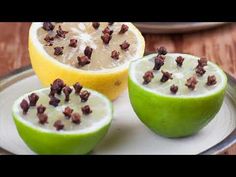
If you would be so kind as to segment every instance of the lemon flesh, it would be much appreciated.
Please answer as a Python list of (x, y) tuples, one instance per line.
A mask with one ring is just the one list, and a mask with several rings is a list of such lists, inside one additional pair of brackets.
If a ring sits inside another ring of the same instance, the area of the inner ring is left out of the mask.
[[(62, 63), (84, 70), (93, 70), (93, 71), (106, 69), (109, 68), (114, 68), (118, 66), (123, 64), (128, 61), (138, 57), (137, 54), (137, 50), (139, 46), (138, 38), (132, 30), (129, 30), (123, 34), (119, 34), (120, 29), (122, 24), (131, 25), (128, 23), (123, 23), (117, 22), (110, 26), (105, 22), (101, 22), (98, 29), (94, 29), (91, 22), (85, 22), (83, 23), (56, 23), (53, 31), (49, 32), (45, 31), (42, 27), (38, 29), (37, 34), (39, 40), (47, 54)], [(86, 46), (90, 46), (93, 50), (90, 64), (86, 65), (82, 67), (78, 66), (77, 56), (83, 56)], [(55, 38), (53, 42), (53, 46), (49, 46), (44, 39), (46, 35), (55, 36), (57, 30), (60, 25), (63, 30), (68, 31), (65, 38)], [(101, 38), (103, 30), (108, 26), (110, 30), (113, 30), (112, 37), (108, 45), (104, 44)], [(58, 56), (54, 55), (54, 46), (64, 47), (63, 54)], [(123, 43), (125, 41), (131, 44), (127, 51), (122, 50), (119, 45)], [(113, 50), (117, 50), (120, 54), (117, 60), (111, 58), (111, 54)], [(69, 47), (70, 39), (77, 39), (77, 47)]]
[[(159, 71), (154, 71), (155, 75), (152, 81), (148, 84), (144, 86), (142, 75), (148, 70), (152, 70), (154, 63), (154, 57), (158, 54), (154, 54), (145, 57), (140, 60), (133, 61), (130, 66), (129, 71), (129, 79), (128, 83), (130, 100), (133, 108), (140, 120), (148, 127), (155, 132), (163, 136), (170, 137), (182, 137), (191, 135), (196, 133), (210, 122), (218, 112), (223, 102), (223, 100), (227, 83), (227, 79), (223, 71), (216, 65), (208, 61), (208, 66), (206, 69), (206, 73), (201, 77), (197, 77), (198, 82), (195, 89), (193, 90), (188, 89), (185, 85), (186, 79), (195, 74), (195, 70), (194, 69), (199, 58), (194, 56), (183, 54), (167, 54), (166, 57), (165, 63), (160, 70), (168, 71), (173, 73), (173, 80), (169, 80), (165, 83), (161, 83), (160, 79), (162, 75)], [(213, 86), (205, 86), (207, 76), (213, 74), (217, 77), (217, 84)], [(177, 56), (181, 56), (185, 58), (182, 68), (178, 68), (175, 61)], [(173, 83), (179, 87), (177, 94), (172, 94), (170, 91), (170, 87)]]

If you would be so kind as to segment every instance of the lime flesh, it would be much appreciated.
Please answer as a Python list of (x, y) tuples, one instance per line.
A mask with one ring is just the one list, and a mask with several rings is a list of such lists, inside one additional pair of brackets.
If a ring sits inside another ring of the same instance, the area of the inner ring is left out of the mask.
[[(227, 79), (222, 70), (214, 64), (208, 61), (208, 64), (210, 69), (206, 75), (215, 73), (218, 82), (217, 85), (210, 88), (206, 88), (204, 78), (197, 78), (199, 82), (195, 90), (189, 91), (185, 85), (185, 78), (187, 78), (195, 73), (194, 68), (197, 60), (194, 56), (182, 54), (167, 54), (166, 59), (171, 61), (165, 61), (169, 63), (159, 70), (167, 70), (173, 72), (173, 80), (169, 80), (167, 83), (161, 84), (159, 81), (160, 77), (158, 73), (154, 76), (153, 83), (145, 85), (142, 84), (142, 75), (148, 70), (152, 70), (153, 66), (154, 66), (153, 59), (156, 54), (147, 56), (142, 59), (132, 62), (129, 69), (129, 77), (128, 81), (129, 95), (132, 107), (139, 118), (144, 124), (156, 133), (168, 137), (182, 137), (191, 135), (197, 132), (205, 126), (212, 120), (219, 110), (223, 102)], [(182, 72), (176, 71), (179, 69), (173, 69), (178, 66), (173, 64), (175, 60), (176, 56), (183, 56), (188, 67), (182, 66)], [(179, 92), (175, 95), (171, 94), (169, 87), (173, 83), (179, 86)], [(176, 73), (183, 76), (183, 78), (176, 78)], [(194, 64), (190, 67), (191, 62)]]
[[(74, 90), (69, 98), (71, 98), (69, 102), (65, 103), (62, 95), (58, 96), (61, 100), (60, 104), (56, 108), (48, 104), (48, 98), (49, 88), (39, 90), (32, 92), (38, 94), (40, 98), (36, 106), (43, 104), (47, 108), (45, 112), (48, 116), (48, 123), (43, 125), (38, 123), (38, 119), (36, 115), (36, 107), (30, 107), (28, 113), (24, 116), (21, 109), (20, 110), (19, 105), (22, 99), (27, 99), (27, 97), (30, 93), (24, 95), (19, 98), (15, 102), (13, 106), (13, 116), (18, 132), (21, 137), (31, 150), (39, 154), (86, 154), (90, 152), (100, 142), (107, 132), (109, 128), (112, 118), (112, 105), (108, 99), (104, 96), (99, 93), (89, 89), (85, 89), (91, 93), (89, 100), (85, 103), (80, 103), (80, 99), (78, 95), (74, 94)], [(72, 123), (71, 120), (64, 117), (62, 112), (67, 105), (74, 109), (74, 112), (78, 112), (81, 116), (81, 124), (76, 124)], [(81, 112), (81, 107), (85, 105), (90, 105), (93, 112), (89, 115), (83, 115)], [(53, 125), (56, 120), (61, 120), (65, 126), (63, 130), (57, 131)]]

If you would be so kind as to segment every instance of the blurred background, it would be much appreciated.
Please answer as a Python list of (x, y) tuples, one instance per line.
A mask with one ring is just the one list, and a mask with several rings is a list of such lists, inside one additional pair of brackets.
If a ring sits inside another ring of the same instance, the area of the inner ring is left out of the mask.
[[(236, 78), (236, 23), (224, 23), (220, 22), (216, 23), (147, 23), (134, 23), (142, 32), (145, 38), (146, 44), (146, 53), (154, 52), (156, 48), (162, 45), (166, 47), (169, 52), (176, 52), (187, 53), (199, 56), (204, 56), (222, 66), (224, 70)], [(28, 42), (28, 31), (31, 23), (14, 23), (0, 23), (0, 78), (12, 71), (19, 68), (30, 65), (27, 42)]]

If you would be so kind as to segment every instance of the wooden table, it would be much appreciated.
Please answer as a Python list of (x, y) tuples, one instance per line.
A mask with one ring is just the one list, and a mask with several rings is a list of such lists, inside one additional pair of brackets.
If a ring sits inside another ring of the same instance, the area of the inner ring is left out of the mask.
[[(188, 53), (199, 56), (204, 56), (215, 62), (221, 66), (227, 72), (236, 78), (236, 24), (228, 24), (216, 28), (192, 33), (180, 34), (144, 34), (146, 43), (146, 52), (154, 51), (158, 47), (162, 45), (166, 47), (168, 51), (173, 52)], [(19, 68), (30, 64), (27, 46), (28, 38), (28, 32), (30, 23), (0, 23), (0, 77), (14, 70)], [(236, 154), (236, 145), (233, 145), (226, 150), (221, 154)], [(0, 154), (6, 154), (0, 150)]]

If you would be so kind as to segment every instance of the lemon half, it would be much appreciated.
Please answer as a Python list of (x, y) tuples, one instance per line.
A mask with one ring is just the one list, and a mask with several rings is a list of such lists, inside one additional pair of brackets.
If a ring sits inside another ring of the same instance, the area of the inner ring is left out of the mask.
[[(32, 66), (36, 74), (43, 85), (44, 86), (49, 86), (56, 78), (60, 78), (65, 81), (66, 84), (70, 85), (78, 81), (83, 85), (88, 88), (96, 90), (104, 94), (112, 100), (116, 99), (127, 87), (128, 70), (128, 66), (130, 61), (142, 57), (144, 53), (145, 43), (144, 39), (142, 35), (138, 29), (131, 23), (118, 23), (118, 25), (126, 24), (129, 28), (129, 33), (134, 34), (135, 38), (135, 44), (131, 43), (130, 45), (134, 45), (135, 51), (130, 58), (125, 58), (125, 62), (120, 63), (117, 61), (118, 64), (112, 68), (102, 68), (98, 70), (77, 68), (59, 61), (54, 56), (49, 54), (45, 49), (45, 45), (40, 42), (38, 32), (42, 27), (44, 23), (38, 22), (36, 23), (32, 23), (29, 33), (29, 52)], [(79, 36), (86, 34), (87, 35), (92, 33), (86, 32), (87, 29), (91, 31), (91, 29), (86, 27), (86, 25), (92, 25), (92, 23), (78, 23), (70, 24), (68, 22), (68, 25), (76, 25), (75, 29), (80, 31), (77, 36), (75, 36), (79, 38), (78, 44), (85, 38)], [(109, 44), (109, 46), (116, 46), (117, 50), (119, 47), (118, 43), (116, 44), (115, 36), (112, 41), (112, 38)], [(97, 38), (101, 36), (103, 28), (101, 27), (101, 29), (93, 32), (93, 33), (97, 33)], [(112, 35), (117, 35), (119, 29), (113, 29), (114, 31)], [(89, 43), (83, 40), (84, 46), (89, 45)], [(92, 60), (102, 60), (102, 58), (92, 58)], [(66, 29), (67, 23), (63, 23), (64, 28)], [(85, 25), (85, 28), (81, 29), (81, 25)], [(104, 22), (101, 26), (106, 26)], [(94, 39), (91, 38), (90, 42)], [(105, 44), (103, 48), (106, 48)]]

